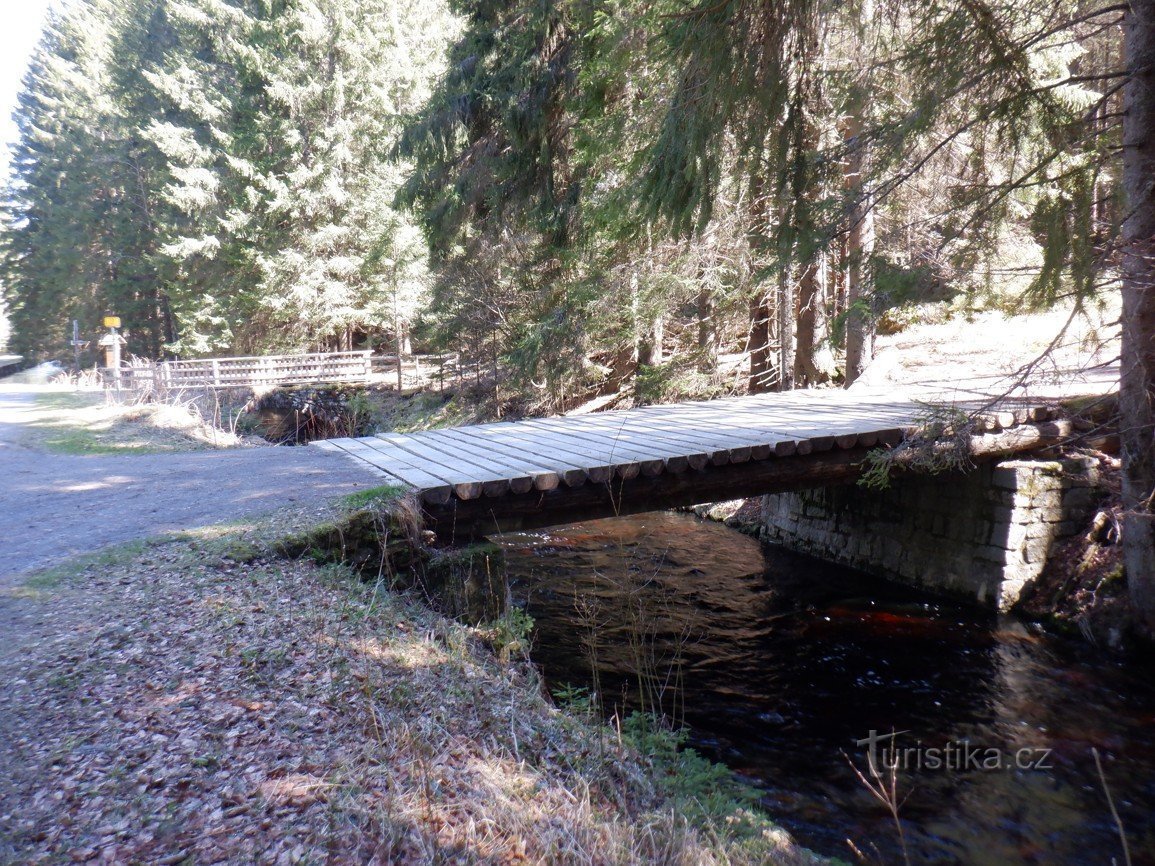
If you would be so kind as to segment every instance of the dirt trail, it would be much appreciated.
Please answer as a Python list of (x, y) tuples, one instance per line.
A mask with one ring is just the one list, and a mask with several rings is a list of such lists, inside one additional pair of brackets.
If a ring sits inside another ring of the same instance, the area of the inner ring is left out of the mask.
[(268, 511), (293, 502), (310, 503), (373, 486), (380, 481), (367, 470), (340, 456), (313, 448), (271, 447), (177, 453), (75, 456), (51, 453), (23, 444), (35, 406), (36, 386), (0, 386), (0, 592), (14, 585), (22, 573), (55, 564), (71, 556), (127, 540), (228, 521)]

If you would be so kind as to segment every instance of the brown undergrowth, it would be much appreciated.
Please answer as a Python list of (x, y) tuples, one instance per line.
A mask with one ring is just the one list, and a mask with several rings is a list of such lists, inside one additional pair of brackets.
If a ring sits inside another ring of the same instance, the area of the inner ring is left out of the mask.
[(8, 684), (0, 698), (0, 862), (203, 863), (809, 863), (817, 860), (763, 818), (737, 807), (708, 817), (668, 781), (676, 771), (641, 753), (621, 731), (558, 709), (545, 697), (534, 669), (522, 660), (503, 664), (491, 641), (495, 630), (471, 629), (439, 616), (412, 597), (355, 580), (344, 567), (275, 557), (261, 532), (237, 527), (148, 544), (35, 579), (8, 603), (19, 608), (24, 628), (20, 652), (0, 653), (0, 672)]

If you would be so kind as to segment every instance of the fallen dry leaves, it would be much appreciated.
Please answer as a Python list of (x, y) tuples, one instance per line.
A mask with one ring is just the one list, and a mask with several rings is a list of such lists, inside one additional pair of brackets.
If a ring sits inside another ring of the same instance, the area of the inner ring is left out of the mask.
[[(0, 861), (123, 863), (324, 863), (713, 862), (723, 843), (686, 825), (655, 792), (643, 763), (596, 727), (561, 713), (544, 698), (532, 667), (501, 665), (469, 629), (439, 617), (414, 600), (355, 582), (339, 568), (259, 557), (228, 558), (236, 542), (200, 539), (159, 542), (123, 563), (90, 565), (70, 581), (10, 602), (22, 606), (20, 650), (0, 655), (0, 672), (6, 685), (0, 698)], [(736, 849), (726, 854), (738, 861), (810, 862), (783, 834), (766, 833), (748, 858)]]

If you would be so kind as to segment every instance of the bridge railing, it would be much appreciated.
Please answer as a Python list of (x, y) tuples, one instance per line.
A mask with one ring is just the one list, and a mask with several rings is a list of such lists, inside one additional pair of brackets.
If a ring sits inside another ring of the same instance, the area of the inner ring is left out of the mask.
[(217, 388), (342, 383), (368, 383), (372, 377), (371, 353), (367, 351), (214, 358), (153, 362), (135, 359), (118, 371), (104, 369), (103, 376), (106, 387), (117, 387), (136, 392), (160, 392), (196, 388)]
[[(483, 373), (481, 362), (464, 359), (459, 353), (402, 355), (400, 362), (401, 390), (418, 389), (434, 389), (443, 391), (447, 387), (469, 380), (476, 379)], [(375, 372), (382, 377), (384, 384), (396, 386), (398, 379), (398, 356), (394, 354), (375, 355), (372, 360)]]
[(105, 388), (125, 390), (135, 397), (198, 388), (219, 388), (341, 383), (358, 384), (377, 381), (397, 388), (399, 364), (401, 390), (433, 389), (441, 390), (463, 382), (479, 379), (483, 372), (481, 362), (466, 359), (457, 353), (420, 355), (374, 355), (368, 350), (343, 352), (210, 358), (156, 362), (132, 357), (116, 372), (107, 368), (101, 371)]

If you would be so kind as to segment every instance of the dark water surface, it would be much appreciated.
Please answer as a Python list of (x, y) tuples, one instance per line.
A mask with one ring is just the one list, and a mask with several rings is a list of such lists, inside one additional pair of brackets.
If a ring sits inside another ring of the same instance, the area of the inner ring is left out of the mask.
[[(1136, 863), (1155, 864), (1155, 670), (1124, 667), (1079, 647), (1034, 636), (1014, 620), (973, 611), (757, 542), (731, 529), (684, 514), (656, 513), (503, 536), (514, 595), (535, 619), (535, 658), (553, 684), (597, 685), (609, 704), (647, 701), (637, 684), (644, 673), (644, 693), (691, 727), (693, 745), (736, 770), (764, 792), (765, 808), (803, 843), (820, 852), (853, 860), (846, 839), (883, 862), (901, 862), (894, 823), (847, 763), (867, 770), (866, 747), (856, 744), (876, 730), (911, 751), (896, 775), (910, 860), (916, 863), (1043, 864), (1123, 863), (1121, 844), (1091, 752), (1097, 748)], [(929, 769), (935, 755), (952, 769)], [(996, 760), (1010, 768), (983, 768)]]

